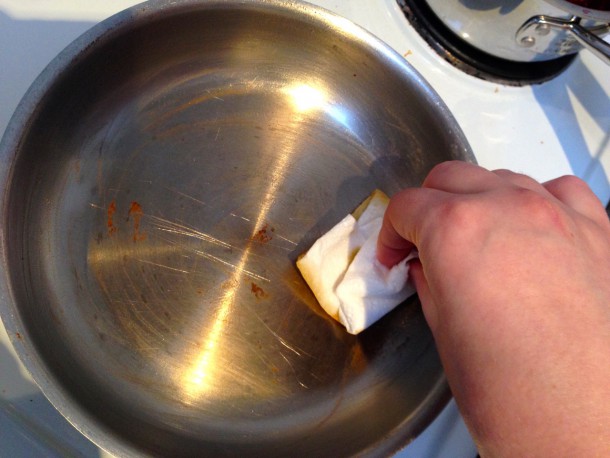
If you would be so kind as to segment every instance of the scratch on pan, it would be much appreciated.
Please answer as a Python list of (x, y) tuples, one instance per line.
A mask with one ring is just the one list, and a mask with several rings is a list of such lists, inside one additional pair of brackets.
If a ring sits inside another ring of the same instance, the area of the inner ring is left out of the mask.
[[(207, 203), (190, 195), (187, 194), (173, 188), (165, 187), (167, 186), (161, 186), (165, 189), (169, 191), (179, 195), (195, 202), (203, 206), (207, 206), (209, 207), (211, 206)], [(232, 212), (228, 214), (233, 217), (239, 218), (245, 221), (250, 222), (251, 220), (250, 219)], [(220, 130), (220, 128), (218, 128), (218, 133)]]
[(236, 248), (229, 244), (208, 234), (182, 224), (151, 215), (147, 216), (157, 223), (157, 229), (161, 231), (193, 238), (215, 244), (229, 249)]
[(409, 134), (409, 132), (405, 127), (397, 125), (397, 124), (389, 122), (390, 121), (384, 121), (387, 126), (393, 127), (401, 132), (403, 132)]
[(280, 352), (281, 357), (283, 358), (291, 369), (295, 378), (299, 385), (306, 389), (310, 388), (302, 382), (301, 381), (298, 377), (293, 365), (290, 361), (284, 354)]
[(280, 344), (292, 352), (301, 357), (305, 355), (309, 357), (313, 357), (312, 355), (302, 350), (296, 348), (291, 345), (276, 332), (272, 329), (256, 314), (256, 317), (267, 330), (277, 339)]
[(230, 216), (239, 218), (245, 221), (250, 222), (251, 220), (245, 217), (238, 215), (234, 213), (230, 213)]
[[(205, 252), (205, 251), (187, 247), (180, 245), (185, 249), (189, 249), (193, 253), (204, 258), (212, 261), (217, 262), (230, 268), (233, 270), (238, 270), (250, 278), (267, 282), (272, 282), (269, 278), (263, 276), (239, 266)], [(161, 239), (170, 244), (179, 245), (177, 241), (165, 238)], [(189, 256), (183, 254), (182, 256), (189, 259)], [(184, 272), (187, 273), (194, 273), (192, 272)]]
[(225, 100), (217, 96), (213, 96), (212, 94), (210, 90), (206, 90), (207, 93), (211, 95), (212, 95), (212, 99), (213, 98), (217, 100), (225, 102), (223, 101)]
[(152, 265), (170, 270), (179, 272), (187, 274), (189, 274), (192, 272), (185, 270), (176, 268), (159, 263), (154, 262), (136, 258), (136, 260), (143, 263)]
[(242, 273), (251, 278), (252, 278), (267, 282), (271, 282), (270, 279), (243, 268), (243, 267), (238, 269), (238, 266), (222, 259), (200, 250), (192, 250), (197, 254), (205, 258), (213, 261), (218, 262), (233, 269), (237, 269)]
[(208, 206), (208, 204), (207, 203), (192, 196), (177, 190), (173, 188), (165, 187), (167, 186), (161, 186), (165, 189), (169, 191), (184, 197), (191, 200), (204, 206)]
[(289, 239), (276, 234), (276, 237), (289, 243), (295, 246), (299, 245), (295, 242)]

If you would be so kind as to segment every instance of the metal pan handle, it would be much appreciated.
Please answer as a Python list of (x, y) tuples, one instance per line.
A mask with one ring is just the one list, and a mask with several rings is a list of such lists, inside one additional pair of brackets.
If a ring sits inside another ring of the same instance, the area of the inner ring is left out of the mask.
[(570, 23), (567, 29), (578, 42), (584, 47), (592, 52), (608, 64), (610, 64), (610, 44), (605, 41), (579, 24), (578, 22)]
[(572, 40), (561, 41), (560, 49), (555, 50), (559, 55), (572, 53), (578, 51), (579, 45), (588, 49), (608, 64), (610, 65), (610, 45), (596, 34), (602, 35), (610, 30), (610, 24), (605, 24), (589, 30), (580, 24), (581, 19), (575, 16), (569, 19), (563, 19), (541, 15), (531, 18), (522, 25), (517, 32), (516, 37), (517, 42), (522, 46), (543, 49), (550, 44), (558, 32), (566, 32)]

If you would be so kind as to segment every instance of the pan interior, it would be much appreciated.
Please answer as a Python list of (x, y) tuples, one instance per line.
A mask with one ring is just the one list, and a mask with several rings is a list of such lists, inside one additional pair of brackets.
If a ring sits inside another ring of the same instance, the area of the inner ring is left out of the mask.
[(41, 99), (34, 116), (24, 128), (6, 193), (5, 246), (15, 313), (35, 354), (30, 365), (44, 391), (76, 426), (105, 448), (127, 455), (141, 452), (171, 456), (312, 454), (339, 455), (389, 452), (419, 433), (442, 407), (448, 395), (434, 343), (414, 297), (359, 336), (351, 336), (324, 314), (295, 268), (295, 258), (378, 187), (390, 195), (406, 186), (418, 185), (436, 162), (467, 158), (447, 115), (418, 78), (381, 51), (326, 23), (279, 8), (230, 5), (205, 8), (194, 4), (135, 17), (105, 34), (68, 63)]

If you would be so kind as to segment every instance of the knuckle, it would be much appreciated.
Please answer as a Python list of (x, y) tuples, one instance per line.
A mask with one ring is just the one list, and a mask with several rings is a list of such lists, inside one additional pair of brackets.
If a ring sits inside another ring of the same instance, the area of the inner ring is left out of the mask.
[(558, 203), (537, 192), (524, 188), (518, 188), (514, 190), (514, 203), (519, 210), (524, 220), (529, 220), (531, 224), (543, 227), (562, 229), (564, 231), (569, 231), (569, 220), (568, 216)]
[(492, 171), (494, 172), (493, 173), (502, 178), (505, 178), (512, 177), (515, 173), (510, 170), (506, 169), (496, 169)]
[(561, 177), (556, 180), (556, 185), (564, 190), (569, 191), (580, 192), (586, 190), (588, 193), (589, 187), (585, 181), (573, 175), (566, 175)]
[(530, 176), (520, 173), (505, 169), (499, 169), (494, 171), (496, 175), (518, 186), (534, 189), (541, 187), (541, 184)]
[(515, 203), (520, 208), (524, 210), (528, 213), (537, 214), (542, 214), (550, 211), (550, 200), (541, 194), (526, 188), (516, 187), (513, 192)]
[(485, 220), (485, 212), (482, 211), (481, 206), (475, 199), (454, 198), (446, 201), (440, 204), (436, 210), (435, 220), (440, 230), (444, 233), (446, 238), (452, 234), (468, 238), (483, 229)]
[(430, 171), (427, 175), (422, 185), (424, 187), (435, 187), (439, 183), (443, 183), (448, 173), (450, 173), (455, 166), (457, 161), (446, 161), (435, 165)]

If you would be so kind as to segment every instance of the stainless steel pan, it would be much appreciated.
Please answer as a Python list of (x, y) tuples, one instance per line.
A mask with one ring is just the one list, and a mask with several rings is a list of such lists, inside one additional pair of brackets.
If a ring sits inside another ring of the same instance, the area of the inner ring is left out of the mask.
[(405, 186), (418, 185), (433, 165), (447, 159), (474, 160), (456, 121), (436, 94), (403, 59), (373, 37), (344, 19), (308, 5), (289, 1), (186, 1), (157, 1), (136, 6), (94, 27), (60, 54), (38, 78), (17, 109), (0, 146), (2, 199), (2, 318), (18, 354), (51, 402), (84, 434), (105, 449), (120, 456), (335, 456), (388, 454), (405, 445), (433, 420), (450, 396), (429, 330), (414, 297), (359, 337), (350, 336), (323, 313), (293, 265), (298, 255), (377, 187), (391, 194)]

